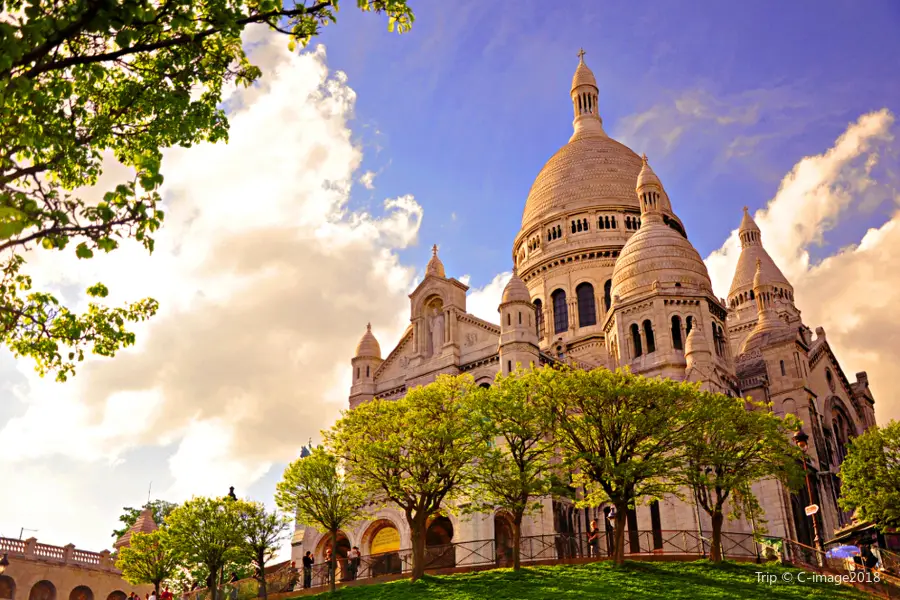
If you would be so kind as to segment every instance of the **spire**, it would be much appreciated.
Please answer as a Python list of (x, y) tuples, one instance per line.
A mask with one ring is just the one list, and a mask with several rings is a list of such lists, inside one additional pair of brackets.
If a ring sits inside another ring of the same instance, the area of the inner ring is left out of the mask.
[(443, 278), (446, 277), (443, 263), (441, 261), (438, 256), (438, 247), (435, 243), (432, 248), (432, 257), (429, 262), (426, 269), (426, 275), (432, 275)]
[(130, 541), (133, 535), (137, 533), (151, 533), (159, 528), (153, 517), (153, 510), (151, 505), (147, 504), (143, 509), (134, 523), (113, 545), (116, 550), (130, 545)]
[(583, 48), (578, 53), (579, 61), (574, 74), (570, 91), (575, 117), (573, 122), (574, 132), (571, 141), (584, 137), (597, 136), (607, 136), (602, 126), (602, 119), (599, 115), (598, 104), (598, 96), (599, 90), (593, 73), (584, 60), (584, 52)]
[(751, 245), (761, 245), (761, 233), (759, 228), (749, 213), (747, 206), (744, 206), (742, 220), (739, 229), (739, 237), (743, 248)]
[(785, 299), (789, 302), (793, 302), (793, 289), (790, 283), (764, 248), (760, 229), (750, 214), (748, 208), (744, 206), (742, 219), (738, 231), (741, 246), (741, 250), (728, 296), (728, 304), (733, 308), (744, 306), (752, 306), (751, 290), (753, 290), (755, 274), (759, 271), (763, 281), (768, 283), (775, 287), (780, 299)]
[(649, 222), (647, 218), (655, 216), (657, 218), (649, 220), (661, 220), (661, 216), (663, 209), (668, 203), (661, 181), (650, 166), (646, 154), (642, 154), (643, 165), (637, 179), (636, 190), (641, 207), (642, 222)]
[(757, 324), (742, 344), (740, 352), (742, 354), (756, 347), (763, 346), (772, 334), (789, 331), (788, 325), (781, 320), (775, 308), (776, 293), (774, 284), (767, 276), (767, 271), (762, 260), (757, 257), (755, 273), (753, 279), (753, 293), (757, 309)]
[(368, 323), (366, 331), (361, 338), (356, 348), (355, 356), (358, 357), (381, 358), (381, 352), (379, 343), (372, 332), (371, 323)]

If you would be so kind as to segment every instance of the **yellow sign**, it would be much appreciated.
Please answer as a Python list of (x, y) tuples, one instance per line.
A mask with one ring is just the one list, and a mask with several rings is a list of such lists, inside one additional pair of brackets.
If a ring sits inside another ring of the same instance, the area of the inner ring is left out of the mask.
[(387, 526), (378, 531), (372, 540), (370, 554), (379, 554), (389, 552), (394, 552), (400, 550), (400, 538), (398, 530), (393, 527)]

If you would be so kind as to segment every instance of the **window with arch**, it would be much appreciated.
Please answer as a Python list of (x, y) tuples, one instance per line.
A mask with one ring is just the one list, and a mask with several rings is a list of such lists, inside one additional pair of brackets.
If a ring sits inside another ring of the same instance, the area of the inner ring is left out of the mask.
[(357, 367), (356, 370), (356, 379), (359, 379), (360, 377), (360, 367)]
[(370, 366), (367, 365), (366, 368), (366, 377), (368, 378), (370, 375)]
[(566, 294), (563, 289), (558, 289), (551, 294), (553, 307), (554, 327), (555, 333), (563, 333), (569, 328)]
[(507, 313), (507, 325), (510, 326), (511, 326), (511, 314), (509, 313)]
[(642, 347), (641, 339), (640, 330), (636, 323), (631, 325), (630, 330), (634, 351), (634, 358), (641, 356), (643, 354)]
[(598, 219), (598, 229), (602, 230), (605, 229), (604, 222), (604, 217), (602, 216), (601, 215)]
[(685, 336), (689, 335), (693, 325), (693, 317), (691, 316), (687, 316), (685, 322)]
[(781, 374), (782, 376), (786, 376), (786, 371), (785, 364), (784, 360), (780, 360), (780, 366)]
[(717, 355), (722, 356), (722, 347), (721, 330), (715, 322), (712, 326), (713, 332), (713, 338), (715, 351)]
[(542, 302), (540, 299), (536, 299), (532, 302), (535, 308), (536, 320), (536, 333), (540, 338), (543, 325), (543, 321)]
[(522, 312), (520, 311), (518, 311), (518, 324), (521, 325), (522, 323)]
[(576, 294), (578, 306), (579, 327), (585, 327), (593, 325), (597, 323), (594, 290), (592, 285), (587, 282), (583, 282), (576, 287)]
[(674, 315), (671, 320), (671, 330), (673, 343), (673, 347), (677, 350), (683, 350), (682, 332), (681, 332), (682, 322), (680, 316)]
[(607, 312), (611, 309), (611, 280), (607, 280), (604, 285), (604, 307)]
[(651, 321), (648, 319), (643, 321), (643, 327), (645, 336), (647, 353), (649, 354), (655, 352), (655, 342), (653, 330)]

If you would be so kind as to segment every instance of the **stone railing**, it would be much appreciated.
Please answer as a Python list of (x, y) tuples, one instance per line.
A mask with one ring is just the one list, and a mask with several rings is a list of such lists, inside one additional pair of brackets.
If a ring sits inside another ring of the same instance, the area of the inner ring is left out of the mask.
[(0, 537), (0, 553), (7, 553), (10, 558), (18, 557), (50, 563), (70, 565), (75, 565), (90, 569), (118, 572), (111, 554), (107, 549), (98, 553), (77, 549), (71, 544), (62, 547), (39, 543), (35, 537), (24, 540)]

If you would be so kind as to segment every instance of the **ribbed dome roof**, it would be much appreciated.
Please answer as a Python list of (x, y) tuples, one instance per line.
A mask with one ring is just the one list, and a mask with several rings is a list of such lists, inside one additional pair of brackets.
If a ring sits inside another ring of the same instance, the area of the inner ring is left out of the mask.
[[(745, 207), (741, 224), (739, 230), (742, 240), (742, 247), (729, 293), (729, 300), (738, 293), (752, 289), (758, 262), (762, 281), (774, 286), (783, 288), (793, 291), (792, 286), (763, 246), (759, 228)], [(747, 233), (754, 233), (753, 237), (748, 237)]]
[(512, 276), (503, 291), (501, 303), (516, 302), (524, 302), (528, 303), (531, 301), (530, 294), (525, 284), (517, 274), (516, 270), (514, 267)]
[(615, 262), (612, 279), (612, 295), (623, 298), (652, 289), (656, 282), (660, 284), (679, 284), (708, 290), (712, 288), (707, 268), (699, 254), (689, 241), (663, 222), (661, 215), (647, 215), (643, 220), (641, 228), (628, 239)]
[(526, 201), (522, 219), (523, 229), (555, 214), (574, 209), (610, 205), (622, 205), (639, 208), (638, 199), (635, 193), (635, 185), (643, 164), (641, 158), (625, 145), (604, 135), (594, 135), (575, 139), (564, 146), (552, 156), (539, 173), (532, 186)]
[(592, 72), (585, 63), (582, 55), (572, 80), (572, 90), (582, 85), (590, 85), (596, 88), (598, 87), (596, 80)]
[(369, 323), (366, 331), (360, 340), (357, 346), (355, 356), (358, 357), (368, 357), (381, 358), (381, 352), (379, 343), (371, 331), (371, 324)]
[(435, 244), (432, 249), (433, 255), (426, 267), (426, 275), (434, 275), (442, 278), (446, 277), (443, 263), (437, 256), (438, 248)]

